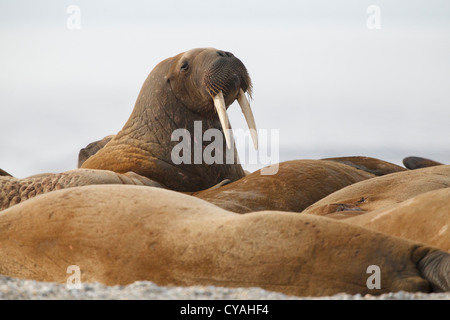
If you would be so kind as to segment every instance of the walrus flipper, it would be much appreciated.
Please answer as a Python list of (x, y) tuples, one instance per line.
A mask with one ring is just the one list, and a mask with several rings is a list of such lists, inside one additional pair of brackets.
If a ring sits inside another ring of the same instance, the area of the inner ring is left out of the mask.
[(436, 162), (436, 161), (420, 157), (411, 156), (403, 159), (403, 163), (405, 167), (412, 170), (417, 169), (430, 167), (434, 166), (443, 165), (442, 163)]
[(450, 254), (446, 252), (442, 251), (433, 251), (420, 260), (418, 264), (418, 267), (423, 277), (429, 281), (432, 287), (432, 292), (443, 292), (450, 291)]

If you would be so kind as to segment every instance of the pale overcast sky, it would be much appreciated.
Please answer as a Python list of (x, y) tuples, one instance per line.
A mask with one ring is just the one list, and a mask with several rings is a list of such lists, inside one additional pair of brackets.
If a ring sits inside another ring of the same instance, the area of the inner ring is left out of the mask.
[[(410, 155), (426, 156), (450, 165), (450, 1), (335, 1), (198, 1), (11, 1), (0, 1), (0, 167), (19, 178), (43, 172), (59, 172), (75, 168), (79, 149), (93, 141), (118, 132), (129, 117), (140, 89), (149, 72), (159, 61), (195, 47), (214, 47), (232, 52), (244, 62), (253, 79), (254, 91), (252, 104), (258, 129), (279, 130), (279, 160), (332, 157), (350, 155), (372, 156), (400, 164), (403, 157)], [(72, 14), (66, 11), (72, 4), (80, 8), (80, 29), (69, 30), (67, 23)], [(235, 103), (229, 110), (232, 126), (236, 128), (246, 128), (245, 121), (238, 107)], [(379, 29), (368, 29), (367, 21), (374, 23), (371, 5), (379, 9)]]

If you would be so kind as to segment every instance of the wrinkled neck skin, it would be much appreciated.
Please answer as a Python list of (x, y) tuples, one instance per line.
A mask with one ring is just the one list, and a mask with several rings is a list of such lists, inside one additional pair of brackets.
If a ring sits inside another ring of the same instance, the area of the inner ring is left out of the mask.
[[(170, 84), (161, 73), (167, 72), (169, 64), (166, 59), (152, 71), (146, 80), (140, 92), (133, 112), (121, 131), (102, 149), (84, 163), (82, 167), (109, 170), (121, 173), (131, 171), (154, 180), (173, 190), (189, 192), (206, 189), (227, 179), (234, 181), (240, 179), (245, 175), (241, 165), (237, 163), (237, 152), (235, 147), (227, 152), (234, 152), (234, 164), (226, 164), (226, 154), (224, 154), (222, 164), (214, 163), (209, 165), (205, 163), (202, 157), (202, 164), (194, 164), (194, 121), (201, 121), (202, 134), (210, 128), (215, 128), (223, 132), (217, 115), (201, 115), (192, 111), (186, 107), (176, 98), (171, 89)], [(191, 163), (174, 164), (171, 157), (173, 148), (180, 143), (182, 138), (178, 137), (176, 141), (172, 141), (172, 133), (177, 129), (186, 129), (190, 132), (191, 146)], [(212, 142), (204, 141), (202, 149), (202, 154), (205, 147)], [(227, 151), (224, 139), (222, 150)]]

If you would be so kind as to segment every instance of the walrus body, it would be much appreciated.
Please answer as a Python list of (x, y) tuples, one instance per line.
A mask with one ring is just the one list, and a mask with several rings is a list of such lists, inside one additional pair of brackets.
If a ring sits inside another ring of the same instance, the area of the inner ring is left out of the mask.
[(343, 164), (322, 160), (295, 160), (280, 163), (276, 174), (270, 175), (265, 175), (259, 170), (239, 180), (216, 189), (203, 191), (193, 194), (199, 198), (205, 200), (227, 210), (239, 213), (245, 213), (266, 210), (274, 210), (300, 212), (310, 205), (330, 194), (348, 185), (374, 177), (374, 175)]
[(94, 155), (101, 149), (110, 141), (111, 141), (114, 136), (115, 135), (109, 135), (100, 140), (90, 143), (79, 151), (78, 160), (78, 168), (80, 168), (87, 159)]
[(0, 177), (0, 211), (41, 194), (62, 189), (80, 186), (107, 184), (120, 184), (143, 185), (148, 186), (161, 187), (159, 184), (145, 177), (136, 174), (132, 172), (121, 174), (105, 170), (80, 169), (76, 169), (61, 173), (50, 173), (40, 174), (21, 179), (10, 177)]
[(375, 178), (357, 183), (343, 188), (318, 201), (304, 210), (302, 214), (309, 214), (320, 215), (344, 221), (388, 234), (426, 243), (446, 250), (450, 249), (450, 232), (449, 228), (450, 214), (450, 164), (406, 171)]
[(428, 244), (446, 251), (450, 252), (450, 188), (444, 188), (426, 192), (402, 202), (388, 207), (376, 210), (343, 220), (347, 223), (358, 225), (365, 228), (416, 241)]
[[(259, 287), (292, 295), (328, 295), (341, 292), (375, 294), (394, 291), (441, 291), (450, 289), (448, 269), (450, 255), (431, 247), (326, 218), (295, 213), (267, 211), (242, 215), (231, 213), (199, 199), (168, 190), (135, 186), (110, 186), (79, 187), (52, 192), (34, 198), (3, 211), (0, 218), (0, 274), (15, 277), (65, 283), (70, 275), (66, 270), (71, 264), (80, 267), (82, 282), (97, 281), (108, 285), (127, 284), (137, 280), (150, 280), (161, 285), (213, 285), (233, 287)], [(374, 264), (381, 269), (381, 289), (369, 289), (367, 283), (370, 275), (367, 271)]]
[(338, 162), (344, 164), (351, 166), (357, 169), (362, 170), (375, 175), (380, 176), (388, 174), (397, 172), (406, 171), (407, 169), (386, 161), (370, 157), (354, 156), (344, 157), (324, 158), (323, 160)]
[(332, 214), (336, 217), (339, 216), (345, 217), (362, 214), (371, 211), (384, 208), (404, 201), (428, 191), (450, 187), (450, 165), (438, 166), (389, 174), (353, 184), (341, 189), (318, 201), (309, 207), (305, 209), (304, 213), (328, 216)]

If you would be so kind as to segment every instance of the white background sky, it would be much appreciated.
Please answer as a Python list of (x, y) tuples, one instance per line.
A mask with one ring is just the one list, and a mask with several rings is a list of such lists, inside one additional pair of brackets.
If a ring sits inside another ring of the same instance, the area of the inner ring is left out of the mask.
[[(279, 160), (308, 159), (353, 155), (371, 156), (400, 164), (403, 157), (411, 155), (422, 156), (450, 164), (450, 1), (366, 1), (362, 0), (268, 1), (76, 1), (35, 1), (5, 0), (0, 3), (0, 167), (18, 177), (45, 172), (59, 172), (75, 168), (79, 149), (93, 141), (118, 132), (129, 117), (140, 89), (149, 72), (161, 60), (195, 47), (214, 47), (232, 52), (244, 62), (253, 80), (254, 92), (252, 104), (258, 128), (280, 130)], [(372, 31), (366, 27), (368, 5), (376, 5), (380, 7), (381, 29)], [(69, 30), (65, 24), (70, 15), (66, 11), (70, 4), (80, 7), (81, 30)], [(233, 128), (247, 128), (238, 106), (234, 104), (228, 109)]]

